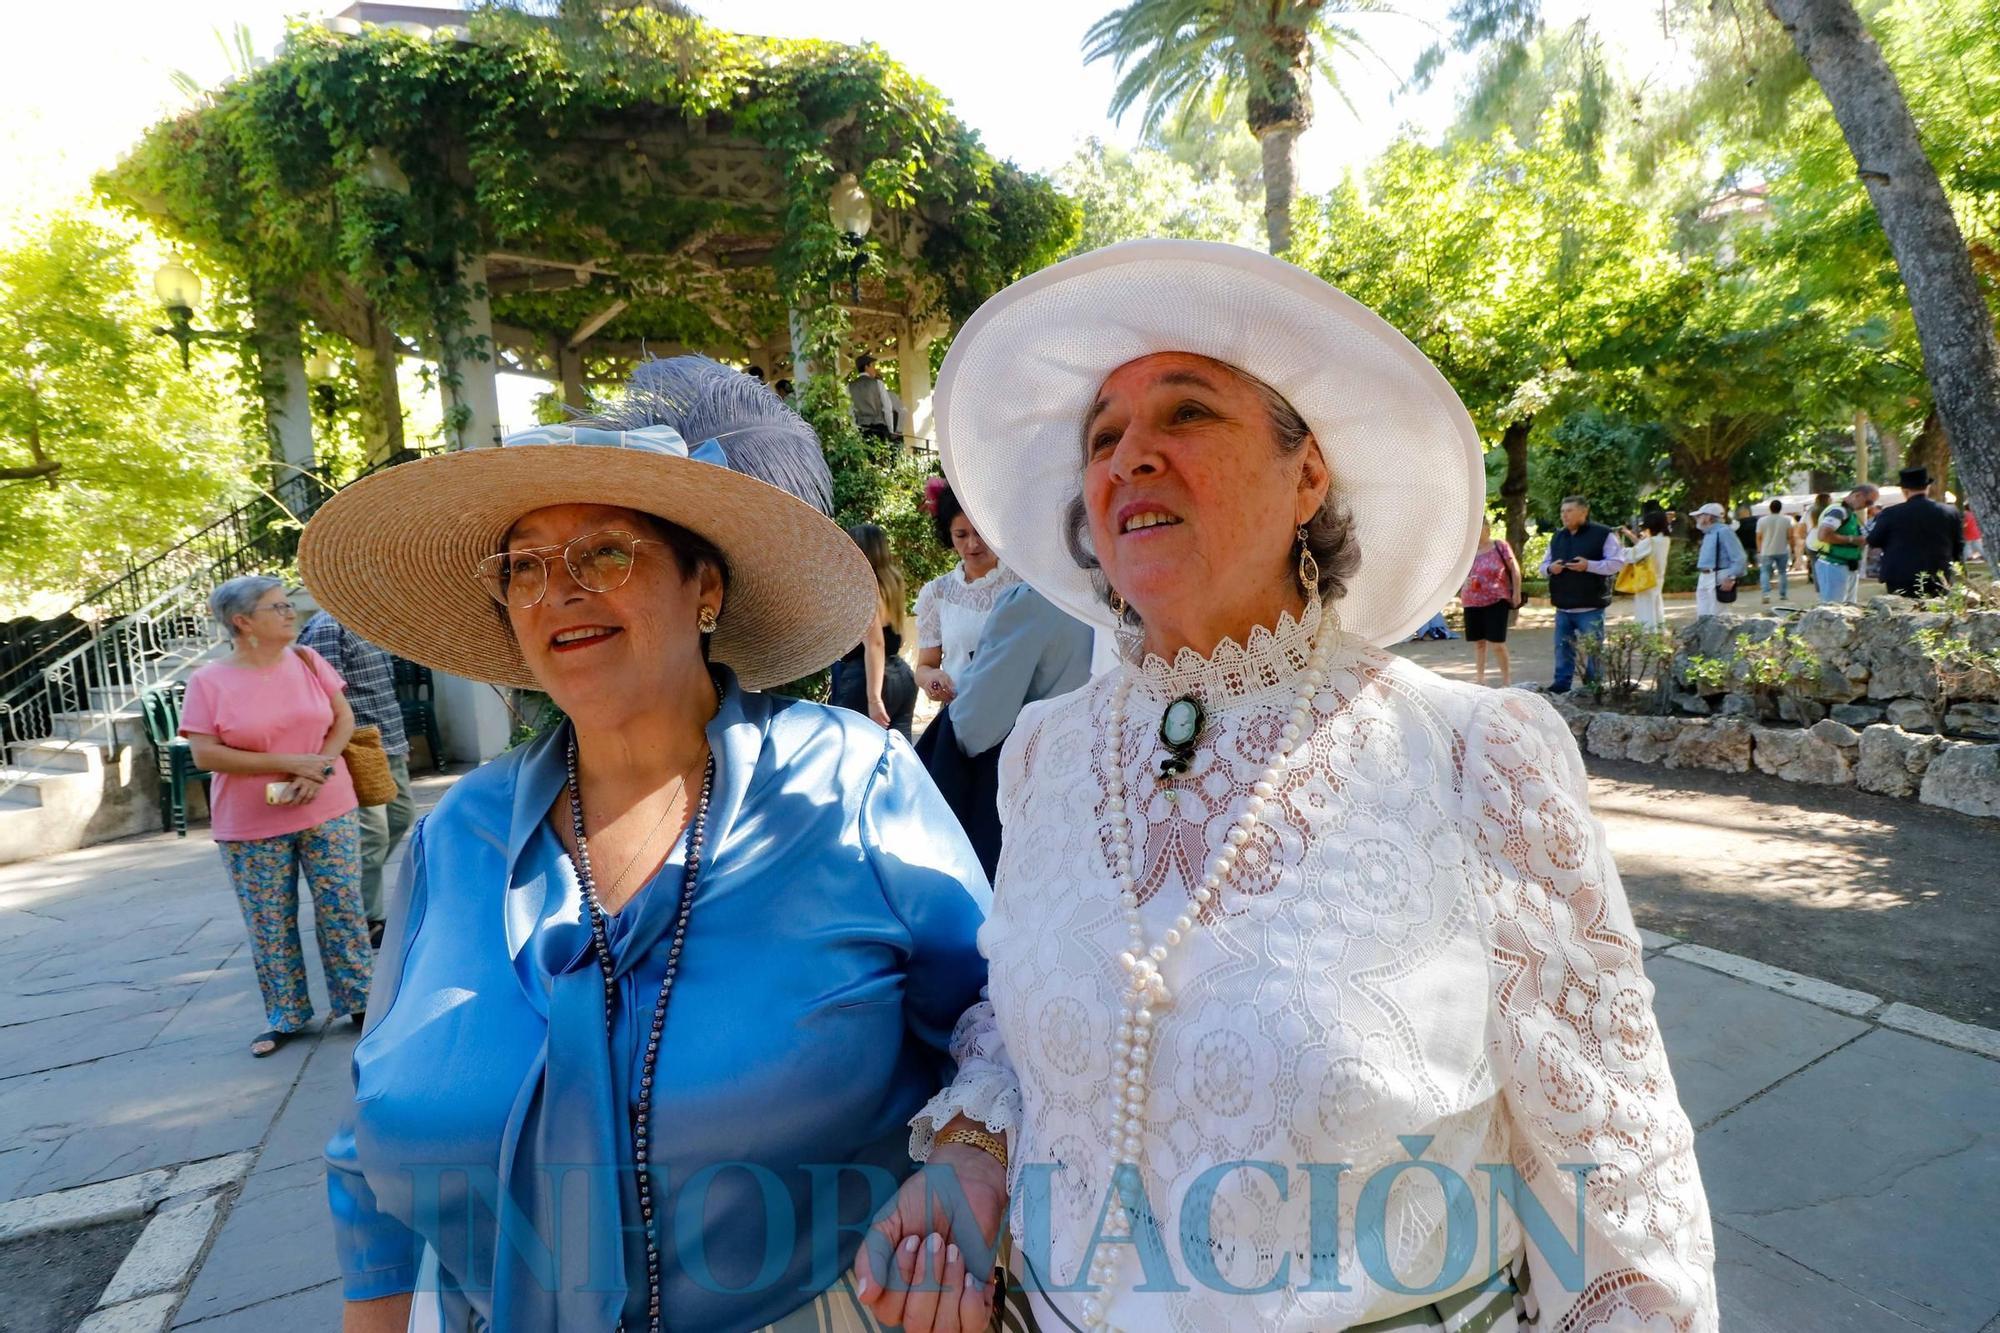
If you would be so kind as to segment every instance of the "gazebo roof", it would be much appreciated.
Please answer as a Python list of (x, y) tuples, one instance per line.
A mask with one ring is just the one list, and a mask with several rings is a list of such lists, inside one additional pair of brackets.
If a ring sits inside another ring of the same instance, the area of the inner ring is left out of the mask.
[[(479, 11), (459, 29), (361, 25), (354, 17), (383, 7), (359, 6), (322, 27), (296, 26), (275, 61), (216, 90), (203, 104), (157, 125), (99, 185), (265, 301), (291, 301), (311, 320), (361, 342), (376, 319), (419, 338), (446, 337), (470, 298), (463, 262), (482, 257), (498, 349), (523, 360), (581, 348), (610, 356), (682, 345), (729, 356), (790, 343), (789, 312), (846, 310), (853, 339), (874, 344), (952, 325), (999, 285), (1054, 258), (1074, 233), (1075, 210), (1045, 181), (992, 158), (935, 91), (874, 48), (746, 36), (641, 8), (585, 22)], [(876, 204), (855, 301), (847, 292), (852, 251), (827, 217), (828, 192), (850, 170)]]

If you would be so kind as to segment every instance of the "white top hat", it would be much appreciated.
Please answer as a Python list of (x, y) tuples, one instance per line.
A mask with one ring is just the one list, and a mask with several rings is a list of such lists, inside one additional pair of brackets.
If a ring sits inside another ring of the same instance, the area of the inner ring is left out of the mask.
[(1110, 372), (1137, 358), (1170, 350), (1205, 356), (1251, 373), (1283, 394), (1314, 432), (1332, 474), (1334, 491), (1351, 511), (1362, 562), (1338, 608), (1346, 630), (1380, 646), (1401, 640), (1457, 594), (1474, 555), (1486, 494), (1481, 442), (1458, 396), (1424, 355), (1381, 317), (1308, 272), (1259, 252), (1222, 243), (1151, 239), (1115, 245), (1064, 261), (1012, 284), (979, 308), (955, 339), (941, 369), (936, 398), (940, 462), (970, 520), (1006, 564), (1062, 608), (1087, 622), (1109, 626), (1114, 620), (1092, 573), (1079, 567), (1070, 551), (1065, 514), (1081, 488), (1084, 418)]

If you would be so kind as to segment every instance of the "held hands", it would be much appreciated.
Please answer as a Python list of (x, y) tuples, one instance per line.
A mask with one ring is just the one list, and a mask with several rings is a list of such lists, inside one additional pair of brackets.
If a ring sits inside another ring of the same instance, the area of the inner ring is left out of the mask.
[(950, 703), (955, 697), (955, 686), (948, 674), (940, 669), (932, 668), (919, 668), (916, 674), (919, 685), (932, 700), (941, 704)]
[[(928, 1165), (909, 1177), (878, 1218), (856, 1255), (857, 1296), (879, 1323), (913, 1333), (982, 1333), (988, 1327), (995, 1293), (989, 1279), (1006, 1208), (1006, 1171), (992, 1155), (968, 1145), (947, 1144), (934, 1147)], [(956, 1190), (949, 1179), (934, 1180), (933, 1173), (955, 1174)]]

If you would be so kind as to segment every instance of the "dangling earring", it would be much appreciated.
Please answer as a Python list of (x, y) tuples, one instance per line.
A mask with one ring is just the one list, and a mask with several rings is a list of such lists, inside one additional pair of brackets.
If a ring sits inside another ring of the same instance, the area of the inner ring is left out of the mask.
[(1126, 616), (1127, 608), (1127, 603), (1119, 593), (1114, 590), (1109, 595), (1109, 603), (1115, 617), (1122, 622)]
[(718, 612), (714, 608), (704, 604), (700, 608), (698, 612), (697, 621), (699, 631), (705, 634), (712, 633), (716, 630), (719, 620)]
[(1302, 594), (1310, 601), (1319, 595), (1320, 570), (1308, 544), (1308, 535), (1306, 527), (1302, 525), (1296, 530), (1299, 549), (1297, 576)]

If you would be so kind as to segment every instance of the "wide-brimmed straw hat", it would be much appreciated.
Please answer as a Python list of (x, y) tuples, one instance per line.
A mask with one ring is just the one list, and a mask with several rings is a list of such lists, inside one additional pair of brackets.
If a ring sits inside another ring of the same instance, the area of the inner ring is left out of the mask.
[(528, 688), (537, 686), (498, 605), (473, 574), (478, 562), (500, 550), (509, 528), (530, 510), (567, 503), (625, 507), (674, 523), (712, 542), (727, 562), (728, 585), (709, 653), (751, 690), (790, 682), (824, 668), (859, 642), (880, 601), (872, 570), (857, 546), (828, 516), (832, 481), (812, 428), (760, 384), (707, 358), (683, 357), (642, 364), (624, 394), (589, 425), (550, 427), (511, 435), (500, 448), (478, 448), (412, 461), (360, 479), (330, 499), (307, 525), (298, 551), (301, 574), (317, 602), (347, 628), (396, 655), (469, 679)]
[(1221, 243), (1157, 239), (1122, 243), (1068, 260), (1018, 281), (981, 306), (953, 341), (938, 378), (936, 418), (942, 467), (974, 526), (1005, 563), (1071, 615), (1105, 626), (1114, 622), (1091, 573), (1078, 567), (1066, 541), (1065, 512), (1081, 488), (1084, 419), (1105, 379), (1120, 366), (1151, 353), (1182, 352), (1205, 356), (1247, 372), (1278, 390), (1313, 430), (1330, 468), (1334, 491), (1352, 514), (1361, 565), (1337, 608), (1345, 629), (1378, 646), (1400, 641), (1458, 593), (1475, 552), (1486, 495), (1481, 442), (1458, 396), (1426, 357), (1383, 318), (1313, 275), (1260, 252)]

